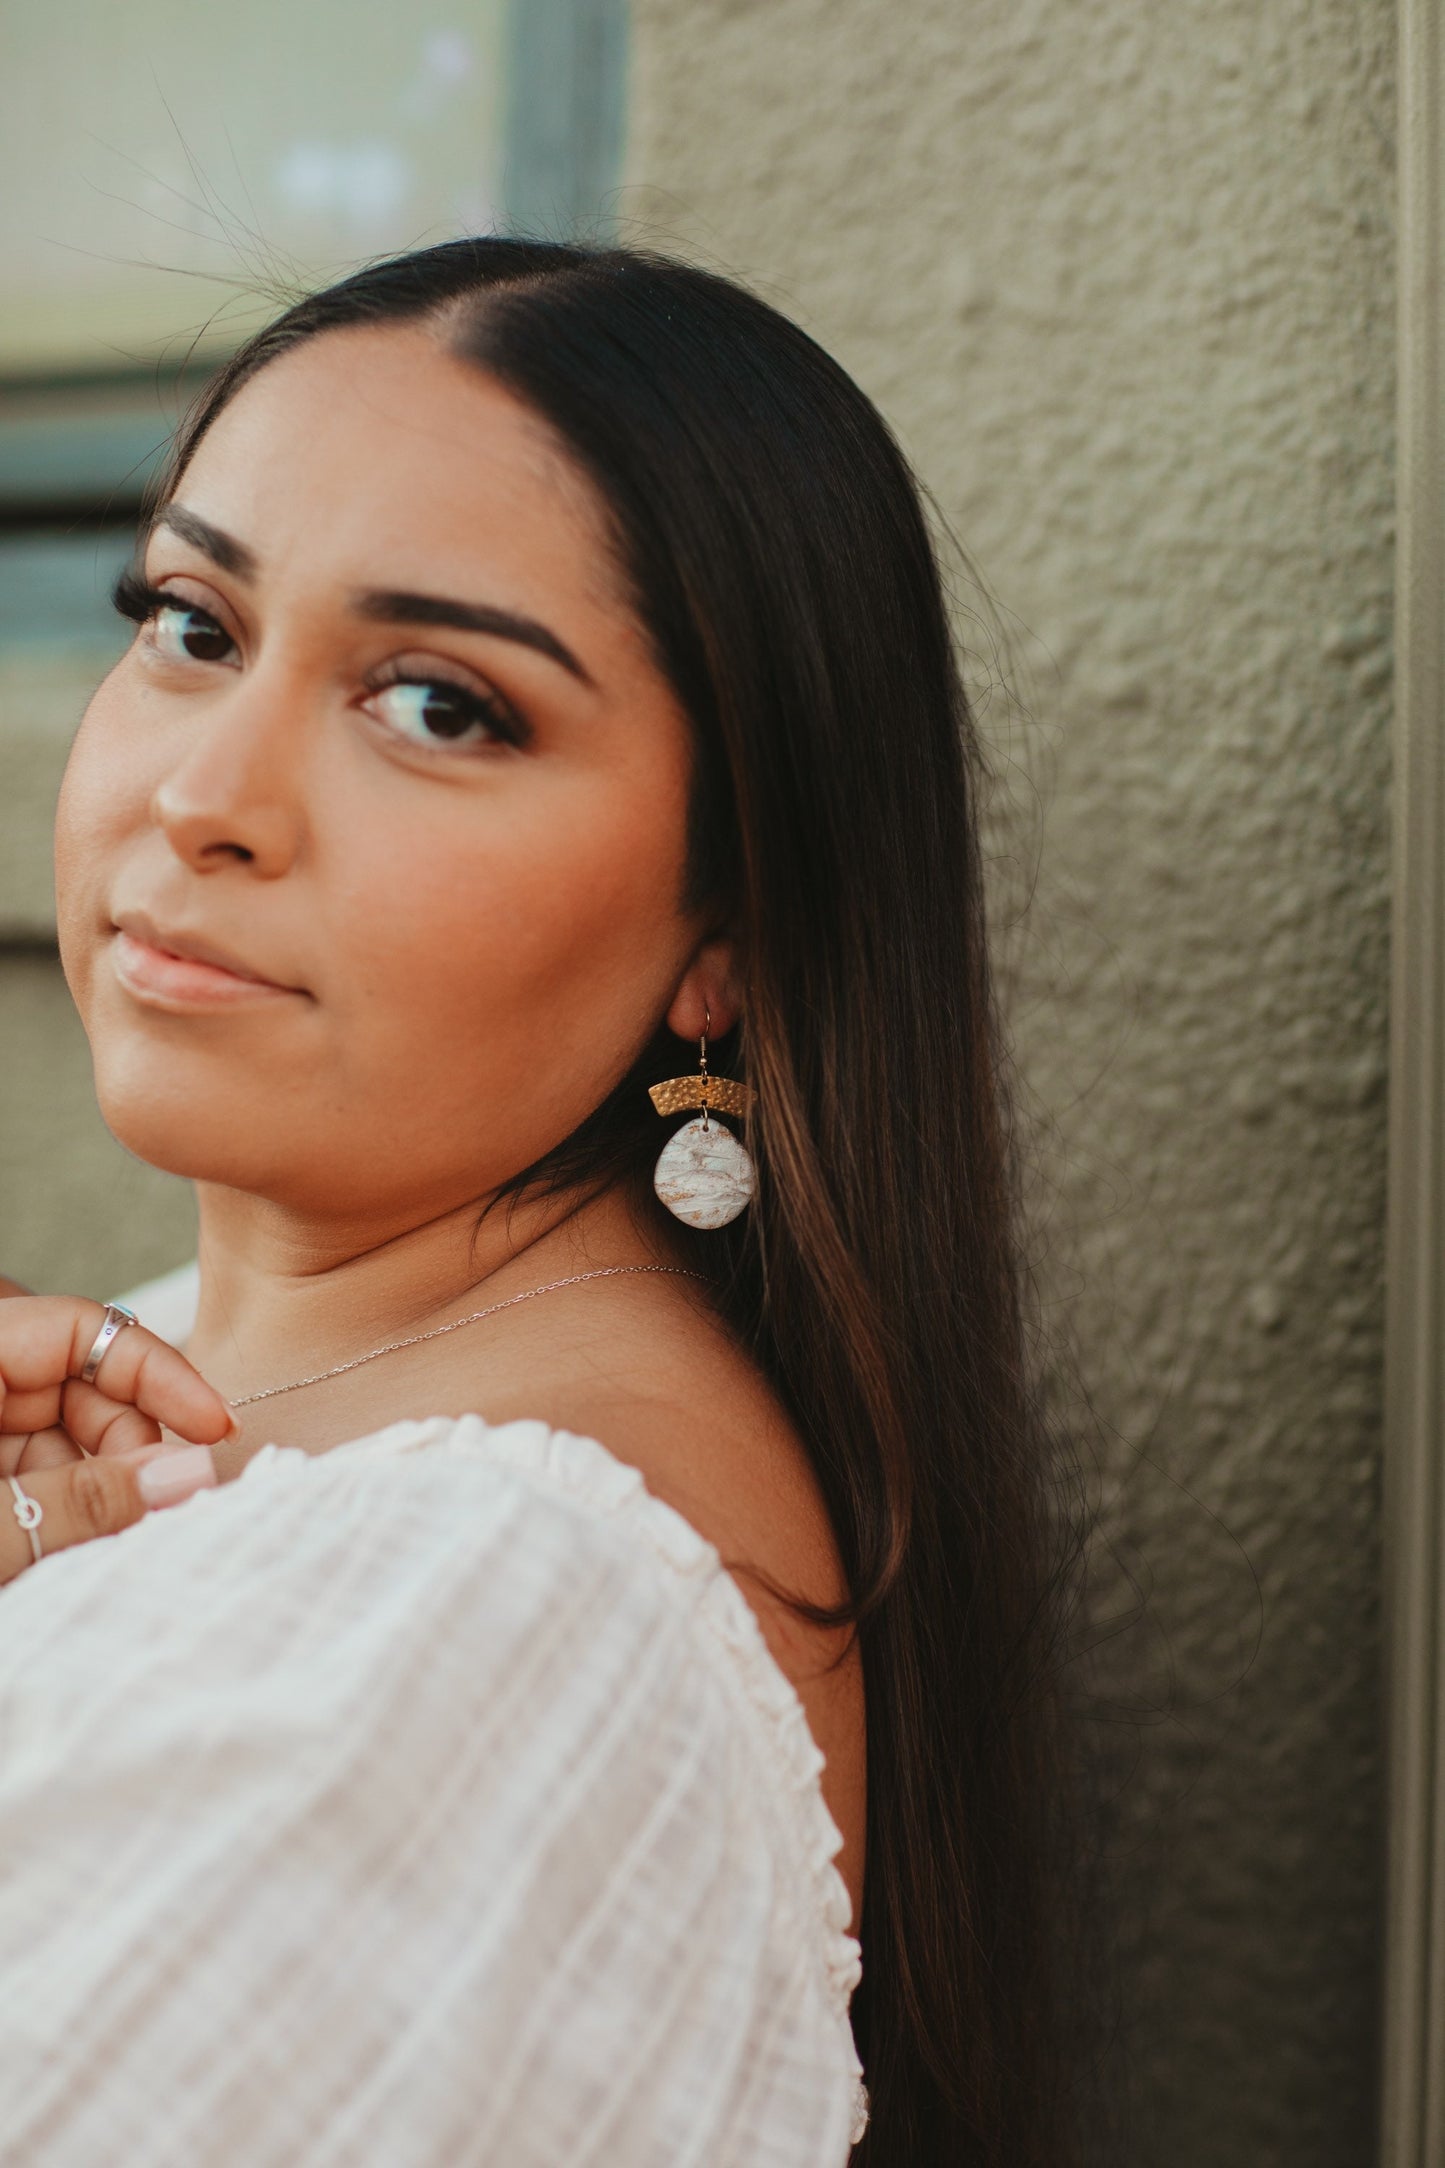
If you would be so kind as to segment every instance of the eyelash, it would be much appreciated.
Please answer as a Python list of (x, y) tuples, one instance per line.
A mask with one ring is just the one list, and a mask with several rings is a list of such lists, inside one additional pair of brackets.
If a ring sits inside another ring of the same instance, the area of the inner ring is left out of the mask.
[[(524, 744), (530, 734), (523, 722), (499, 696), (482, 696), (452, 677), (406, 673), (397, 671), (374, 683), (370, 690), (377, 693), (400, 685), (440, 691), (463, 708), (467, 722), (481, 722), (501, 741), (514, 747)], [(118, 613), (139, 627), (154, 621), (163, 610), (188, 611), (225, 631), (211, 613), (178, 595), (152, 586), (129, 566), (115, 579), (111, 599)], [(447, 740), (439, 737), (435, 742), (439, 748), (446, 748)]]
[(151, 620), (163, 606), (180, 607), (180, 598), (151, 587), (131, 567), (125, 567), (117, 577), (112, 588), (111, 600), (114, 607), (122, 616), (139, 625)]

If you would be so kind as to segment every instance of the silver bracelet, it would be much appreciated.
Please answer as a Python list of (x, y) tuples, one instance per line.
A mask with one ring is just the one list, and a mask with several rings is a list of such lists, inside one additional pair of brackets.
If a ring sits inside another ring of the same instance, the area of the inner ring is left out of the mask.
[(33, 1561), (38, 1563), (43, 1555), (38, 1532), (44, 1517), (44, 1510), (40, 1502), (25, 1492), (14, 1475), (7, 1478), (14, 1496), (13, 1513), (18, 1524), (28, 1536)]

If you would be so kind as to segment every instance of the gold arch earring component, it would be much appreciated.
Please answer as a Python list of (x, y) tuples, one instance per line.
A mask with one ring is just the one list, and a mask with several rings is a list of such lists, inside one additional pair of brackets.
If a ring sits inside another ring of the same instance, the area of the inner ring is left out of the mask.
[(674, 1078), (650, 1087), (649, 1095), (658, 1115), (667, 1116), (689, 1110), (715, 1110), (741, 1118), (748, 1114), (756, 1096), (752, 1088), (736, 1080), (701, 1073), (695, 1076)]
[(669, 1080), (650, 1087), (649, 1096), (661, 1116), (698, 1108), (702, 1115), (678, 1129), (663, 1148), (654, 1171), (654, 1190), (665, 1207), (683, 1223), (709, 1232), (729, 1223), (745, 1209), (756, 1189), (755, 1166), (742, 1143), (725, 1124), (709, 1119), (714, 1108), (741, 1117), (748, 1113), (756, 1097), (751, 1087), (734, 1080), (711, 1076), (707, 1066), (707, 1029), (701, 1035), (698, 1074)]
[(752, 1088), (736, 1080), (712, 1076), (708, 1071), (707, 1042), (710, 1029), (710, 1010), (705, 1003), (705, 1026), (700, 1038), (699, 1073), (691, 1077), (673, 1078), (650, 1087), (649, 1095), (657, 1112), (664, 1116), (690, 1109), (702, 1109), (704, 1129), (708, 1126), (708, 1112), (713, 1107), (741, 1118), (748, 1114), (756, 1096)]

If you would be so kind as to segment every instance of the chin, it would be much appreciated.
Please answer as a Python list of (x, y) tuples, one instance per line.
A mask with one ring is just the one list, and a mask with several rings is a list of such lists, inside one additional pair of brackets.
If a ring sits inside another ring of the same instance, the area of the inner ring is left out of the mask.
[[(130, 1154), (168, 1173), (260, 1192), (270, 1188), (283, 1176), (281, 1122), (265, 1119), (266, 1095), (238, 1075), (217, 1076), (215, 1059), (187, 1059), (184, 1052), (109, 1045), (94, 1051), (94, 1083), (101, 1116), (112, 1135)], [(295, 1156), (294, 1130), (288, 1156)]]
[(305, 1157), (306, 1115), (313, 1110), (316, 1048), (299, 1046), (293, 1032), (278, 1032), (272, 1019), (243, 1014), (193, 1015), (136, 1003), (111, 981), (100, 957), (83, 949), (67, 965), (67, 977), (89, 1039), (97, 1103), (106, 1126), (125, 1149), (154, 1167), (188, 1178), (261, 1191), (295, 1174)]
[(141, 1101), (124, 1094), (98, 1094), (101, 1114), (108, 1130), (129, 1154), (162, 1171), (185, 1178), (258, 1193), (271, 1192), (281, 1171), (275, 1160), (237, 1148), (234, 1130), (223, 1113), (163, 1102), (153, 1097)]

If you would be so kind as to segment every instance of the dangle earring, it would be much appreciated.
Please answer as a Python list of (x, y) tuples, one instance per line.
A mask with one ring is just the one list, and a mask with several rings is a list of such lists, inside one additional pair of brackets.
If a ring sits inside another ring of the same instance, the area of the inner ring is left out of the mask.
[(707, 1066), (707, 1031), (711, 1016), (705, 1005), (705, 1027), (701, 1039), (698, 1075), (667, 1080), (651, 1087), (648, 1094), (660, 1116), (700, 1107), (701, 1116), (684, 1124), (666, 1143), (654, 1168), (654, 1188), (660, 1200), (675, 1217), (692, 1227), (710, 1231), (728, 1224), (744, 1210), (755, 1191), (755, 1169), (747, 1150), (728, 1127), (709, 1118), (712, 1108), (745, 1117), (756, 1095), (750, 1087), (735, 1080), (711, 1076)]

